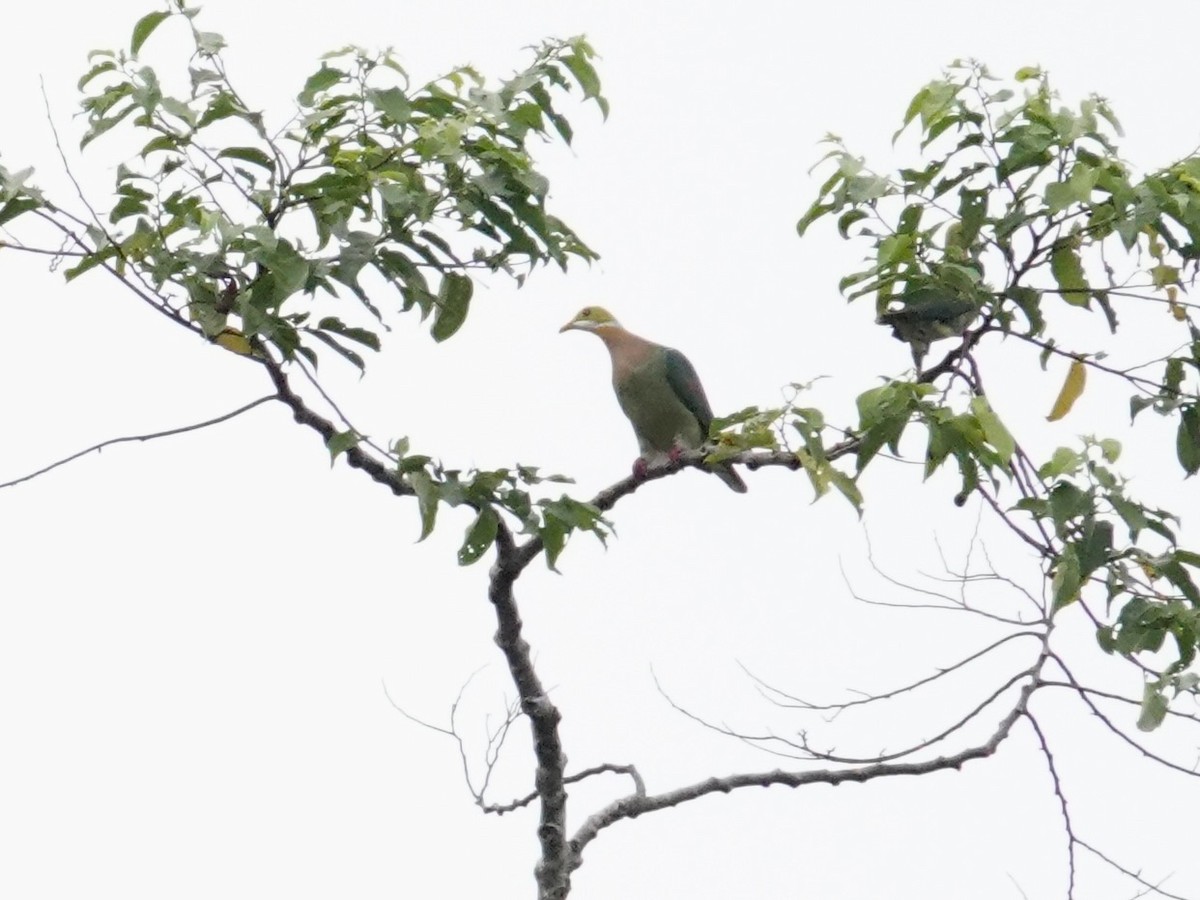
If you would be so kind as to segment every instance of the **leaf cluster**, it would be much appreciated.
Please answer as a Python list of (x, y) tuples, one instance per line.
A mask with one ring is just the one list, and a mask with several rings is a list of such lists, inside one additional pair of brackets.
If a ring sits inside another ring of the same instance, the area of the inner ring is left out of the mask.
[[(1069, 360), (1068, 374), (1048, 419), (1063, 419), (1086, 388), (1089, 369), (1132, 389), (1131, 417), (1148, 408), (1176, 420), (1174, 456), (1186, 477), (1200, 471), (1200, 332), (1183, 297), (1200, 259), (1200, 157), (1192, 156), (1139, 178), (1117, 152), (1121, 126), (1105, 99), (1094, 95), (1073, 106), (1061, 102), (1044, 70), (1025, 67), (1007, 84), (976, 62), (958, 62), (915, 94), (893, 139), (915, 129), (922, 162), (885, 175), (874, 172), (835, 136), (821, 164), (831, 170), (797, 227), (802, 235), (817, 221), (832, 217), (841, 236), (869, 246), (866, 267), (840, 280), (847, 299), (873, 298), (876, 321), (911, 348), (917, 371), (910, 380), (892, 380), (859, 396), (855, 451), (859, 474), (885, 449), (897, 456), (909, 424), (924, 426), (926, 478), (951, 459), (962, 477), (957, 503), (978, 492), (1044, 557), (1056, 612), (1094, 591), (1103, 597), (1106, 614), (1093, 615), (1103, 649), (1137, 659), (1149, 677), (1142, 725), (1151, 728), (1161, 720), (1165, 690), (1195, 689), (1191, 674), (1200, 635), (1200, 599), (1193, 577), (1200, 555), (1178, 546), (1174, 514), (1138, 503), (1115, 467), (1121, 447), (1110, 439), (1084, 438), (1082, 451), (1062, 447), (1040, 466), (1031, 461), (984, 391), (978, 346), (1005, 341), (1036, 347), (1042, 367), (1055, 355)], [(1177, 346), (1150, 367), (1111, 368), (1103, 354), (1072, 347), (1079, 313), (1099, 314), (1115, 338), (1123, 309), (1152, 315), (1158, 335)], [(953, 339), (940, 363), (922, 368), (932, 344)], [(1174, 656), (1156, 657), (1172, 637)]]
[[(557, 104), (564, 93), (575, 89), (608, 112), (585, 39), (551, 40), (535, 49), (532, 64), (495, 85), (467, 66), (425, 84), (413, 85), (393, 54), (348, 47), (327, 55), (297, 96), (295, 116), (278, 131), (233, 87), (222, 61), (223, 37), (196, 27), (197, 9), (173, 2), (171, 9), (147, 14), (135, 25), (128, 50), (92, 52), (90, 69), (79, 81), (86, 122), (81, 148), (121, 125), (144, 140), (137, 158), (118, 167), (114, 201), (106, 218), (85, 224), (68, 280), (100, 267), (140, 279), (211, 340), (232, 329), (254, 347), (269, 348), (286, 361), (301, 356), (316, 365), (320, 349), (329, 349), (364, 370), (363, 350), (377, 350), (394, 311), (432, 317), (431, 334), (439, 342), (453, 335), (468, 317), (473, 291), (472, 271), (507, 272), (520, 283), (540, 263), (566, 267), (571, 257), (588, 261), (596, 257), (571, 228), (547, 209), (548, 181), (534, 164), (532, 141), (572, 140), (572, 126)], [(171, 23), (187, 29), (194, 48), (187, 70), (187, 92), (170, 94), (156, 69), (140, 59), (154, 34)], [(28, 173), (0, 174), (0, 222), (37, 209), (39, 198), (22, 189)]]

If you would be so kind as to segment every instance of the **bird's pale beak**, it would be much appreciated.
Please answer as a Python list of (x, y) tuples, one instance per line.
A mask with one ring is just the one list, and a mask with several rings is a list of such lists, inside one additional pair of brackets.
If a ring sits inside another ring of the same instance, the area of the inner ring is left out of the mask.
[(559, 329), (559, 333), (562, 333), (568, 330), (573, 330), (576, 326), (576, 321), (573, 319), (565, 324)]

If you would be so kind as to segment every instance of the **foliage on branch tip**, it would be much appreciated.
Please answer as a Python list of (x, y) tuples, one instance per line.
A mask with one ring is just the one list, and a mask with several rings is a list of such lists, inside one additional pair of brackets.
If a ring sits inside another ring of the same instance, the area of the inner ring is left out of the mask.
[[(327, 55), (299, 92), (295, 116), (276, 134), (230, 82), (221, 59), (222, 36), (196, 28), (197, 10), (177, 3), (143, 17), (133, 29), (129, 50), (90, 53), (91, 68), (79, 81), (87, 125), (81, 148), (119, 127), (142, 140), (139, 158), (117, 167), (116, 200), (105, 220), (53, 218), (77, 261), (65, 272), (69, 281), (99, 266), (144, 283), (171, 310), (213, 340), (229, 327), (274, 349), (286, 361), (300, 355), (316, 365), (319, 349), (327, 348), (364, 370), (363, 348), (376, 351), (395, 310), (432, 318), (431, 334), (438, 342), (452, 336), (468, 317), (473, 290), (470, 272), (507, 272), (520, 283), (540, 263), (567, 267), (570, 258), (597, 258), (572, 229), (547, 209), (548, 183), (530, 155), (533, 139), (572, 141), (572, 126), (559, 107), (559, 96), (574, 89), (608, 113), (588, 43), (582, 37), (544, 42), (527, 68), (494, 85), (468, 66), (416, 87), (390, 52), (373, 53), (351, 46)], [(176, 22), (189, 29), (194, 48), (183, 96), (170, 95), (156, 70), (139, 59), (158, 30)], [(0, 225), (39, 209), (54, 218), (56, 209), (26, 185), (30, 172), (0, 172)]]
[[(1191, 156), (1139, 179), (1117, 153), (1120, 124), (1104, 99), (1092, 95), (1073, 108), (1060, 102), (1042, 69), (1022, 68), (1007, 87), (978, 62), (959, 62), (915, 94), (893, 139), (915, 127), (924, 162), (886, 175), (875, 173), (835, 136), (821, 164), (833, 168), (797, 227), (802, 235), (817, 221), (834, 216), (841, 236), (869, 244), (868, 267), (843, 278), (839, 286), (849, 300), (873, 297), (876, 321), (911, 348), (918, 376), (910, 381), (892, 380), (859, 396), (856, 453), (859, 473), (886, 447), (895, 456), (908, 424), (918, 421), (926, 429), (925, 476), (953, 457), (963, 481), (956, 503), (985, 488), (995, 507), (1045, 558), (1055, 611), (1091, 593), (1103, 596), (1108, 618), (1096, 623), (1102, 648), (1137, 660), (1150, 674), (1140, 727), (1155, 727), (1166, 712), (1166, 692), (1196, 692), (1196, 676), (1188, 671), (1200, 645), (1200, 596), (1193, 577), (1200, 555), (1177, 546), (1174, 514), (1132, 500), (1114, 467), (1121, 449), (1115, 441), (1086, 438), (1081, 451), (1061, 448), (1039, 467), (1031, 462), (984, 394), (974, 349), (1006, 338), (1038, 347), (1043, 368), (1052, 355), (1070, 360), (1067, 376), (1047, 419), (1063, 419), (1085, 389), (1089, 367), (1132, 386), (1131, 417), (1148, 408), (1177, 420), (1174, 455), (1187, 477), (1200, 471), (1200, 331), (1192, 320), (1193, 306), (1180, 300), (1200, 261), (1200, 156)], [(1104, 365), (1100, 355), (1071, 348), (1073, 313), (1100, 313), (1113, 336), (1120, 330), (1120, 309), (1160, 308), (1159, 329), (1179, 349), (1164, 357), (1158, 380)], [(941, 363), (922, 372), (922, 363), (935, 342), (953, 338)], [(937, 384), (946, 378), (964, 385), (963, 400)], [(1007, 512), (998, 502), (1002, 491), (1015, 491), (1015, 502)]]
[(539, 539), (549, 568), (553, 571), (570, 535), (576, 531), (590, 532), (604, 543), (613, 528), (595, 506), (562, 495), (558, 498), (534, 498), (526, 488), (545, 483), (573, 483), (572, 479), (559, 475), (542, 475), (536, 467), (519, 465), (511, 469), (473, 470), (466, 471), (447, 469), (424, 454), (407, 455), (408, 439), (402, 439), (392, 447), (397, 457), (396, 470), (417, 497), (421, 519), (420, 541), (428, 537), (435, 529), (441, 504), (451, 507), (467, 506), (476, 512), (457, 555), (460, 565), (470, 565), (480, 560), (496, 541), (505, 515), (512, 520), (519, 532)]

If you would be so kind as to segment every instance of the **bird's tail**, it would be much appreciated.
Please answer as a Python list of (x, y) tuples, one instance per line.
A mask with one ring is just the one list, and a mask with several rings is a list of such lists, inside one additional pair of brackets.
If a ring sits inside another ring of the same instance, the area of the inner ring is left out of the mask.
[(731, 489), (739, 493), (747, 493), (747, 486), (743, 480), (730, 464), (715, 466), (712, 471)]

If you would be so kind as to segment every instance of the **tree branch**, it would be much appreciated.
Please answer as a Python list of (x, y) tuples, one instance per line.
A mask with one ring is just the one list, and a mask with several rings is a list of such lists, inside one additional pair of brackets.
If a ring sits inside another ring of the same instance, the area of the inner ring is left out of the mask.
[[(327, 445), (340, 431), (332, 422), (313, 411), (299, 395), (293, 390), (281, 363), (269, 359), (258, 360), (267, 372), (277, 392), (276, 397), (291, 409), (296, 422), (317, 432)], [(401, 474), (356, 445), (346, 450), (343, 455), (350, 466), (362, 470), (375, 481), (386, 486), (397, 496), (414, 494), (413, 488), (404, 481)]]
[(6, 482), (0, 483), (0, 489), (11, 487), (26, 482), (94, 452), (99, 452), (107, 447), (130, 442), (143, 442), (195, 431), (230, 420), (267, 402), (278, 399), (277, 395), (267, 395), (225, 414), (197, 423), (163, 431), (139, 435), (124, 436), (104, 441), (56, 461), (36, 471)]
[(1047, 739), (1036, 718), (1026, 710), (1025, 716), (1034, 731), (1043, 755), (1046, 760), (1054, 791), (1059, 803), (1068, 842), (1068, 883), (1067, 900), (1073, 900), (1074, 896), (1076, 876), (1076, 861), (1075, 848), (1078, 841), (1074, 831), (1068, 805), (1056, 764)]
[(514, 597), (513, 584), (532, 557), (528, 549), (535, 541), (516, 546), (507, 526), (501, 521), (496, 539), (497, 559), (490, 571), (488, 596), (495, 610), (498, 626), (494, 639), (504, 656), (517, 690), (522, 710), (530, 720), (536, 766), (534, 781), (536, 794), (541, 802), (538, 836), (542, 855), (535, 869), (540, 900), (562, 900), (570, 891), (570, 871), (566, 832), (565, 756), (559, 732), (560, 712), (550, 699), (533, 665), (530, 646), (522, 634), (523, 623)]
[[(606, 773), (625, 774), (630, 776), (634, 782), (636, 795), (644, 795), (646, 791), (643, 779), (634, 765), (606, 764), (591, 767), (563, 778), (563, 784), (576, 783), (597, 775)], [(494, 804), (480, 805), (484, 812), (500, 815), (523, 808), (537, 799), (539, 794), (535, 791), (523, 797), (505, 804)]]
[[(923, 775), (950, 769), (958, 770), (967, 762), (992, 756), (1008, 736), (1017, 720), (1025, 714), (1030, 697), (1039, 684), (1036, 676), (1023, 687), (1014, 706), (1003, 718), (987, 741), (954, 754), (920, 762), (880, 763), (841, 770), (789, 771), (780, 770), (715, 777), (659, 794), (630, 795), (613, 802), (588, 818), (570, 839), (571, 868), (582, 865), (582, 853), (603, 829), (623, 820), (636, 818), (646, 813), (676, 806), (715, 793), (729, 793), (740, 788), (782, 786), (797, 788), (813, 784), (837, 785), (849, 782), (863, 783), (882, 777)], [(1048, 656), (1044, 650), (1034, 670), (1035, 674)]]
[(1076, 839), (1076, 843), (1116, 870), (1145, 888), (1138, 896), (1143, 896), (1147, 894), (1156, 894), (1169, 900), (1189, 900), (1186, 897), (1165, 891), (1160, 886), (1165, 878), (1157, 884), (1145, 880), (1139, 873), (1126, 868), (1096, 848), (1081, 839)]

